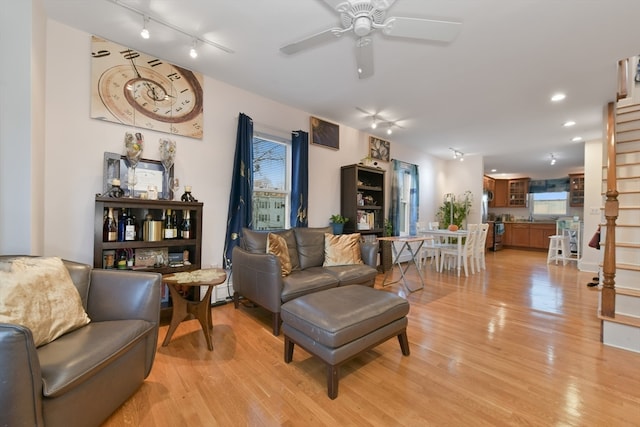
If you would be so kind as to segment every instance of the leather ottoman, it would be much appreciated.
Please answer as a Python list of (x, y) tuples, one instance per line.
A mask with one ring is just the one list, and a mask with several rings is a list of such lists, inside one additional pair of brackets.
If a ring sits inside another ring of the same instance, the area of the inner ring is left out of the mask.
[(291, 362), (295, 343), (327, 364), (327, 374), (328, 396), (334, 400), (338, 393), (339, 369), (341, 364), (391, 338), (397, 335), (403, 355), (408, 356), (410, 353), (406, 331), (409, 303), (404, 299), (392, 293), (359, 285), (353, 285), (334, 288), (310, 294), (294, 299), (282, 305), (281, 310), (284, 338), (284, 357), (286, 364)]

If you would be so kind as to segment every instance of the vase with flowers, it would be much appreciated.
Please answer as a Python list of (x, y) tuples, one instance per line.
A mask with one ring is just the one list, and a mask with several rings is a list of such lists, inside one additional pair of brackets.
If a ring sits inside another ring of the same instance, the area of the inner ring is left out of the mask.
[(176, 142), (173, 140), (162, 138), (159, 141), (160, 160), (164, 168), (163, 181), (163, 198), (167, 200), (172, 200), (174, 191), (169, 182), (170, 169), (173, 165), (175, 161), (176, 149)]

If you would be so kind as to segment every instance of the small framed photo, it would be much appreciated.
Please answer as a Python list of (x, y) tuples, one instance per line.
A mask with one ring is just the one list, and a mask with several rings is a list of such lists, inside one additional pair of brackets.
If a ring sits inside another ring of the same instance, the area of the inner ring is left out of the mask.
[(369, 136), (369, 157), (382, 161), (388, 162), (390, 159), (390, 141), (383, 140), (374, 136)]
[(339, 125), (329, 122), (323, 120), (312, 116), (310, 119), (311, 139), (311, 144), (320, 145), (332, 149), (339, 150)]

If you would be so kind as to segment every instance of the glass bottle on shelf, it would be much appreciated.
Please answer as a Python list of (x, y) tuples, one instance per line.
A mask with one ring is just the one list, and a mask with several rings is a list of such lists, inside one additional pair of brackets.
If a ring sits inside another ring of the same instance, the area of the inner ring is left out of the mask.
[(136, 218), (132, 215), (130, 210), (128, 208), (127, 211), (125, 220), (124, 233), (124, 241), (135, 241), (137, 236)]
[(127, 218), (127, 214), (123, 209), (119, 218), (117, 222), (118, 226), (118, 230), (117, 239), (118, 242), (122, 242), (125, 241), (125, 231)]
[(175, 221), (175, 213), (170, 209), (166, 209), (166, 215), (164, 220), (163, 233), (163, 239), (167, 240), (168, 239), (173, 239), (177, 237)]
[(191, 186), (185, 186), (185, 191), (183, 195), (181, 196), (181, 200), (184, 202), (197, 202), (197, 201), (191, 193)]
[(183, 214), (183, 219), (181, 227), (181, 235), (182, 239), (189, 239), (193, 238), (192, 231), (192, 227), (190, 215), (190, 211), (189, 210), (185, 210)]
[(113, 208), (109, 207), (108, 210), (107, 216), (105, 217), (103, 225), (103, 241), (109, 242), (113, 242), (117, 241), (117, 233), (118, 229), (115, 221), (113, 212)]

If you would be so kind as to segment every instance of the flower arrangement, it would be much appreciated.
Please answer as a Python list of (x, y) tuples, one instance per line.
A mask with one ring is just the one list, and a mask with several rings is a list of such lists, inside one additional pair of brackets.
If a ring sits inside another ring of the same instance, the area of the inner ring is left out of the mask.
[(159, 146), (160, 156), (161, 162), (167, 171), (174, 164), (176, 152), (176, 142), (173, 140), (161, 138), (159, 141)]
[(437, 217), (440, 224), (440, 228), (448, 228), (449, 225), (453, 224), (461, 229), (471, 209), (473, 201), (473, 194), (468, 190), (456, 198), (455, 194), (449, 193), (444, 195), (443, 200), (443, 204), (438, 208)]

